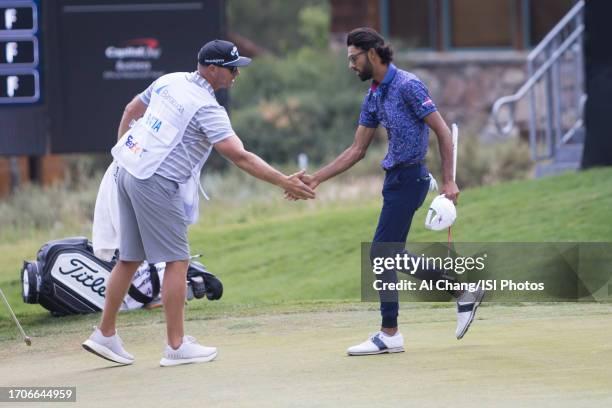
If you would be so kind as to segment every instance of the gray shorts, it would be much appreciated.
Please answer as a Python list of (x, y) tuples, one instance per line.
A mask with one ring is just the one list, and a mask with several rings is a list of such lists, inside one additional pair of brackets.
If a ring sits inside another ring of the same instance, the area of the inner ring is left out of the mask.
[(187, 224), (184, 218), (183, 202), (180, 196), (178, 183), (158, 175), (142, 180), (135, 178), (126, 170), (120, 169), (118, 175), (118, 200), (120, 231), (120, 238), (119, 259), (125, 261), (141, 261), (146, 259), (149, 263), (168, 262), (182, 260), (188, 260), (190, 255), (187, 237)]

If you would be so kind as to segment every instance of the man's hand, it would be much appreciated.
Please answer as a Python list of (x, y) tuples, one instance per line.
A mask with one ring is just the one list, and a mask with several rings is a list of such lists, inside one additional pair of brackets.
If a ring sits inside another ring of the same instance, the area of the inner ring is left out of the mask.
[(307, 174), (303, 174), (301, 177), (302, 182), (303, 182), (307, 185), (314, 190), (320, 183), (320, 179), (319, 181), (314, 175)]
[(284, 194), (285, 198), (291, 201), (295, 201), (299, 199), (314, 199), (315, 197), (314, 187), (311, 187), (302, 181), (305, 176), (305, 170), (302, 170), (289, 176), (287, 176), (285, 181), (283, 184)]
[(441, 193), (443, 194), (456, 205), (457, 203), (460, 192), (457, 185), (454, 181), (447, 181), (449, 182), (445, 182), (442, 188)]
[[(314, 175), (309, 175), (305, 174), (305, 169), (295, 173), (290, 176), (290, 179), (295, 178), (299, 179), (302, 183), (308, 187), (313, 190), (320, 184), (320, 181), (313, 176)], [(284, 190), (284, 198), (291, 201), (295, 201), (299, 199), (299, 198), (287, 190)]]

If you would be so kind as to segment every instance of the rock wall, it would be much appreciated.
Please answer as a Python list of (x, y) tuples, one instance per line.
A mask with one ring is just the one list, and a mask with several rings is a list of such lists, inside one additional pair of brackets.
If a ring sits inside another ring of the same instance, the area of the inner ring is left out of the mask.
[[(500, 138), (491, 119), (491, 111), (493, 104), (499, 97), (515, 93), (526, 80), (526, 67), (525, 63), (526, 53), (511, 51), (488, 51), (484, 52), (459, 52), (445, 53), (433, 52), (400, 54), (396, 56), (396, 65), (414, 73), (426, 84), (441, 113), (449, 124), (455, 122), (465, 129), (475, 132), (485, 138)], [(521, 102), (517, 107), (517, 124), (527, 124), (526, 102)], [(522, 132), (515, 130), (514, 135)], [(527, 127), (519, 125), (520, 129)]]

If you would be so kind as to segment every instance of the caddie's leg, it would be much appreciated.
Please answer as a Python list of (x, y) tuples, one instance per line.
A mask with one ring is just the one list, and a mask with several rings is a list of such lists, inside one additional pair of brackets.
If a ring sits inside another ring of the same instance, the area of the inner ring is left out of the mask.
[(116, 321), (117, 315), (131, 283), (135, 273), (142, 261), (118, 261), (112, 271), (105, 293), (105, 304), (99, 329), (105, 337), (111, 336), (115, 334)]
[(144, 259), (145, 255), (136, 215), (132, 200), (130, 196), (132, 188), (130, 184), (131, 176), (123, 168), (118, 171), (117, 190), (117, 198), (119, 217), (119, 234), (120, 238), (119, 259), (112, 271), (105, 294), (105, 305), (99, 329), (105, 337), (115, 334), (116, 318), (122, 302), (126, 295), (135, 272)]
[(189, 261), (175, 261), (167, 263), (164, 275), (162, 291), (162, 300), (166, 318), (168, 345), (175, 349), (182, 345), (184, 334), (184, 310), (186, 294), (186, 277)]
[(83, 342), (82, 347), (89, 352), (108, 360), (125, 365), (134, 363), (134, 356), (125, 350), (121, 339), (116, 331), (116, 320), (119, 309), (131, 283), (134, 274), (141, 262), (142, 261), (118, 261), (111, 273), (105, 294), (105, 304), (101, 322), (98, 328), (94, 328), (93, 332), (88, 339)]

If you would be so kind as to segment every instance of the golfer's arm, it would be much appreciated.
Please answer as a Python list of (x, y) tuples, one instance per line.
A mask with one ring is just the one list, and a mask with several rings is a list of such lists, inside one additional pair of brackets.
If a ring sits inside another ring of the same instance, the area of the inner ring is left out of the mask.
[(120, 123), (118, 130), (118, 139), (122, 137), (127, 131), (132, 120), (136, 120), (144, 115), (147, 108), (147, 105), (142, 101), (138, 95), (131, 101), (127, 104), (124, 110)]
[(356, 131), (354, 140), (352, 145), (344, 151), (330, 163), (313, 174), (314, 177), (321, 183), (347, 170), (364, 157), (369, 146), (374, 136), (376, 129), (359, 125)]
[(451, 132), (440, 114), (436, 111), (425, 117), (425, 122), (435, 133), (437, 137), (441, 159), (443, 181), (444, 183), (452, 181), (452, 169), (453, 165), (452, 144), (452, 139)]
[(279, 172), (258, 156), (244, 149), (241, 139), (238, 136), (234, 135), (215, 144), (214, 147), (219, 153), (232, 162), (238, 167), (249, 174), (257, 178), (278, 186), (283, 187), (287, 178), (283, 173)]

